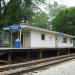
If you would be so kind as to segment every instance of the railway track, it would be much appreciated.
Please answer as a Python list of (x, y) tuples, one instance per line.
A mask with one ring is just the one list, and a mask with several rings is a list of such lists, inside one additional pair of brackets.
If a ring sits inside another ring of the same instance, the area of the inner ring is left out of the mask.
[(70, 60), (75, 58), (75, 54), (67, 54), (69, 55), (64, 55), (55, 57), (47, 58), (36, 60), (27, 62), (15, 64), (6, 65), (2, 66), (0, 66), (0, 75), (6, 75), (15, 74), (19, 73), (26, 72), (36, 69), (47, 66), (56, 64), (57, 63), (65, 61)]

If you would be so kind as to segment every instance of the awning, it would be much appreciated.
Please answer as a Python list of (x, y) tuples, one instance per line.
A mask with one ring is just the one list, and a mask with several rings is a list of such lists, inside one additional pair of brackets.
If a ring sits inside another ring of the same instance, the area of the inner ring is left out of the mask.
[(21, 29), (21, 26), (19, 25), (11, 25), (13, 26), (8, 26), (4, 28), (3, 29), (3, 30), (7, 30), (11, 31), (16, 30), (16, 31)]

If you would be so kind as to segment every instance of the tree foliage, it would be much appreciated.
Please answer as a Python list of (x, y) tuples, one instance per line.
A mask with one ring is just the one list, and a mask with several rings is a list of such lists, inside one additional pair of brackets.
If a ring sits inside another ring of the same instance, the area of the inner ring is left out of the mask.
[[(54, 4), (44, 2), (42, 3), (46, 6), (45, 9), (46, 11), (45, 12), (40, 9), (38, 12), (36, 12), (35, 13), (34, 17), (33, 22), (35, 25), (36, 26), (48, 29), (52, 29), (52, 27), (51, 23), (50, 23), (53, 18), (57, 15), (59, 11), (63, 10), (67, 7), (60, 5), (59, 6), (57, 2), (52, 3)], [(39, 9), (37, 8), (36, 8), (36, 11)], [(36, 1), (38, 4), (37, 0)], [(39, 5), (41, 5), (40, 3)], [(46, 13), (47, 11), (47, 15)], [(35, 2), (35, 4), (36, 4), (36, 3)]]
[(47, 28), (48, 27), (48, 23), (47, 14), (44, 12), (39, 12), (35, 13), (35, 16), (33, 17), (33, 21), (32, 21), (34, 26), (40, 27), (43, 28)]
[[(33, 0), (11, 0), (8, 3), (5, 2), (5, 0), (0, 0), (0, 9), (1, 11), (0, 12), (1, 13), (0, 16), (2, 17), (0, 18), (0, 25), (11, 25), (11, 24), (17, 24), (17, 23), (20, 23), (23, 19), (24, 21), (29, 21), (32, 20), (32, 16), (33, 16), (34, 12), (33, 12)], [(43, 2), (44, 0), (34, 0), (34, 1)], [(3, 4), (2, 3), (3, 3)], [(2, 4), (2, 5), (1, 5)]]
[(60, 11), (58, 15), (54, 18), (52, 22), (53, 26), (53, 29), (57, 31), (63, 32), (68, 34), (72, 34), (75, 35), (75, 7), (70, 7), (72, 8), (68, 8), (63, 11)]
[(49, 13), (47, 14), (49, 14), (51, 21), (62, 9), (63, 11), (66, 7), (67, 6), (60, 5), (56, 2), (52, 3), (54, 4), (48, 3), (47, 5), (47, 9)]
[(9, 2), (4, 9), (3, 16), (3, 22), (6, 24), (12, 24), (16, 23), (21, 22), (22, 19), (27, 20), (32, 17), (30, 15), (34, 12), (30, 9), (32, 8), (30, 7), (32, 3), (31, 0), (10, 0)]

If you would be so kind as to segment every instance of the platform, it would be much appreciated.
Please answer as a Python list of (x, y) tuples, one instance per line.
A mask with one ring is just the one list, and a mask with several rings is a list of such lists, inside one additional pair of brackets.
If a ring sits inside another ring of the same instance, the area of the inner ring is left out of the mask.
[[(65, 55), (73, 53), (75, 53), (75, 48), (0, 48), (0, 62), (2, 63), (3, 62), (4, 63), (5, 62), (9, 64), (10, 63), (12, 62), (12, 59), (17, 59), (18, 58), (22, 60), (22, 59), (25, 60), (38, 59), (50, 57), (55, 56), (59, 56), (65, 54)], [(8, 62), (6, 62), (6, 61), (7, 61)]]
[(60, 50), (71, 49), (75, 49), (75, 48), (0, 48), (0, 51), (11, 51), (9, 50), (14, 51), (20, 51), (20, 50), (22, 51), (31, 50), (29, 51), (34, 50), (32, 51), (37, 50)]

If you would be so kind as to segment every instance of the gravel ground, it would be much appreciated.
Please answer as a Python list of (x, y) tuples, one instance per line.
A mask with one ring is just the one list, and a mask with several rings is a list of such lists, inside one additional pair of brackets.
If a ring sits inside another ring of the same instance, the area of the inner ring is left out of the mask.
[(22, 75), (75, 75), (75, 59), (73, 59), (68, 61), (67, 61), (57, 65), (46, 68), (47, 69), (39, 70), (35, 71), (27, 73), (28, 74), (23, 73)]

